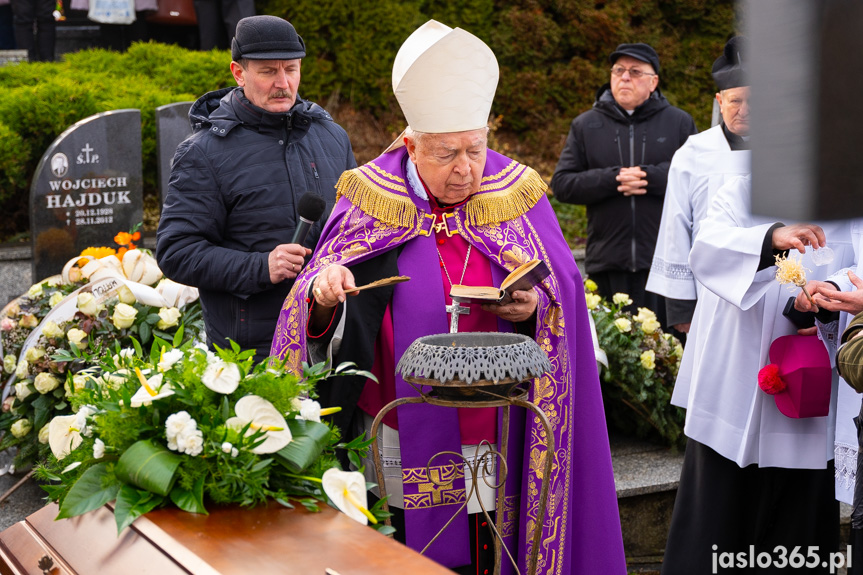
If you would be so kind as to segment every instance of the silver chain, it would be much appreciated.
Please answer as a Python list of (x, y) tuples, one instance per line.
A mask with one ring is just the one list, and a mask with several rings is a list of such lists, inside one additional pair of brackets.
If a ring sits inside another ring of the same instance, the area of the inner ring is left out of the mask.
[[(441, 264), (452, 289), (453, 284), (449, 274), (445, 263), (441, 253), (436, 243), (435, 246), (439, 256)], [(459, 283), (462, 284), (466, 271), (472, 247), (472, 244), (469, 245), (466, 255), (463, 269)]]

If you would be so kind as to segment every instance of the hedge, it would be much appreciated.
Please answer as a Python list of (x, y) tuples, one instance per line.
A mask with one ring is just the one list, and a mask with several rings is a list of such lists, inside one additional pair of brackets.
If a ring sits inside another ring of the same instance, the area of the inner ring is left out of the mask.
[[(709, 127), (713, 87), (709, 69), (744, 14), (736, 13), (733, 0), (543, 0), (450, 2), (382, 0), (258, 0), (258, 13), (289, 18), (306, 41), (308, 55), (303, 64), (301, 95), (329, 107), (348, 130), (360, 161), (368, 160), (404, 127), (390, 86), (392, 60), (404, 39), (418, 26), (430, 18), (467, 29), (487, 42), (497, 55), (502, 73), (495, 101), (495, 143), (506, 152), (533, 165), (549, 179), (572, 118), (592, 105), (597, 88), (608, 80), (607, 54), (620, 42), (646, 41), (656, 47), (661, 59), (661, 89), (671, 102), (692, 114), (700, 130)], [(145, 197), (157, 196), (154, 113), (157, 106), (196, 98), (204, 92), (233, 85), (227, 51), (195, 52), (168, 45), (137, 42), (125, 54), (97, 49), (65, 55), (63, 62), (0, 66), (0, 210), (8, 216), (0, 222), (0, 241), (26, 231), (30, 180), (42, 154), (56, 137), (71, 124), (92, 114), (113, 109), (140, 108), (142, 115), (143, 159)], [(568, 210), (575, 236), (583, 227), (583, 212)]]

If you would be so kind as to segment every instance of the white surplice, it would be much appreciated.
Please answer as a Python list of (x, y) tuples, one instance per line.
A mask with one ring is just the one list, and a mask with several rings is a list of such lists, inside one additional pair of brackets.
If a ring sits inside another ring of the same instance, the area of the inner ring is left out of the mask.
[[(776, 338), (797, 332), (792, 323), (781, 314), (787, 301), (800, 290), (777, 283), (774, 266), (758, 271), (765, 234), (777, 219), (752, 215), (750, 211), (751, 178), (739, 177), (731, 180), (717, 191), (694, 242), (689, 261), (695, 277), (704, 287), (693, 320), (696, 336), (687, 342), (676, 386), (686, 393), (686, 435), (708, 446), (742, 467), (753, 463), (763, 467), (823, 469), (833, 457), (837, 390), (835, 381), (828, 417), (793, 419), (779, 413), (773, 398), (760, 390), (757, 381), (758, 371), (769, 362), (769, 346)], [(849, 222), (819, 222), (835, 255), (833, 263), (818, 267), (811, 260), (811, 248), (801, 257), (809, 279), (824, 279), (855, 261)]]
[(727, 181), (734, 177), (748, 175), (751, 171), (751, 154), (749, 150), (732, 151), (725, 136), (721, 124), (688, 138), (686, 142), (674, 155), (670, 165), (661, 221), (654, 255), (646, 289), (669, 298), (681, 300), (696, 300), (699, 289), (688, 262), (692, 241), (706, 215), (710, 200), (718, 189)]

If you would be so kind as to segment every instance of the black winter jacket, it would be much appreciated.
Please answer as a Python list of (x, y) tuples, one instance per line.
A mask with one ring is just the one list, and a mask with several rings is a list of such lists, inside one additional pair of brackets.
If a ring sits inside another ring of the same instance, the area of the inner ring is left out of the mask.
[[(674, 153), (697, 128), (689, 114), (670, 105), (658, 89), (630, 115), (614, 101), (608, 83), (598, 90), (593, 108), (574, 119), (551, 183), (554, 196), (561, 202), (587, 205), (588, 231), (585, 266), (588, 274), (610, 270), (637, 271), (650, 269), (659, 227), (670, 162)], [(616, 178), (622, 166), (637, 166), (647, 173), (647, 194), (626, 197), (618, 191)]]
[(224, 346), (228, 337), (246, 349), (255, 348), (259, 358), (268, 356), (279, 311), (293, 282), (289, 280), (274, 286), (269, 277), (268, 255), (277, 245), (290, 243), (297, 223), (297, 202), (308, 191), (326, 199), (325, 217), (314, 225), (304, 245), (314, 249), (325, 219), (335, 203), (335, 185), (342, 172), (357, 166), (347, 134), (321, 106), (300, 99), (288, 113), (272, 114), (252, 105), (239, 88), (228, 88), (201, 96), (189, 111), (194, 133), (177, 148), (157, 236), (157, 260), (165, 275), (175, 281), (199, 288), (209, 342)]

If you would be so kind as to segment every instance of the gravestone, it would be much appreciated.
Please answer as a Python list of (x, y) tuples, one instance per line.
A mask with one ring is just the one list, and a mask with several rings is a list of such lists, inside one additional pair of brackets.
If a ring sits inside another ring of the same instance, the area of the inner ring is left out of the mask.
[(157, 167), (160, 190), (160, 200), (163, 205), (167, 193), (173, 158), (177, 147), (182, 141), (192, 134), (192, 130), (188, 115), (193, 102), (179, 102), (156, 107), (156, 130), (158, 163)]
[(79, 121), (61, 134), (46, 151), (37, 168), (31, 188), (30, 207), (33, 282), (61, 272), (65, 262), (88, 247), (95, 246), (117, 247), (112, 238), (119, 232), (128, 231), (143, 219), (143, 196), (140, 110), (116, 110), (101, 113)]

